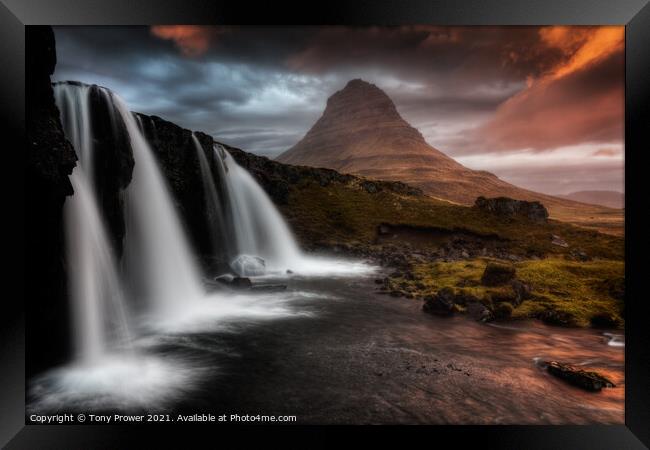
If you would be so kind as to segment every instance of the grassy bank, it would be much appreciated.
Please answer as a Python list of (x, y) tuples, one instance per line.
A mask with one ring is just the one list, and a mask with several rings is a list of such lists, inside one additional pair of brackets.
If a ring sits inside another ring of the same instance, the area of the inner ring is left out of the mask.
[[(532, 255), (564, 255), (576, 250), (582, 251), (591, 256), (615, 260), (623, 258), (623, 238), (588, 230), (552, 220), (547, 223), (537, 224), (522, 218), (501, 218), (474, 208), (456, 205), (424, 196), (401, 195), (387, 191), (370, 193), (353, 184), (334, 183), (324, 187), (306, 180), (292, 187), (287, 204), (283, 206), (283, 211), (302, 242), (307, 243), (320, 242), (332, 244), (351, 243), (366, 245), (376, 244), (378, 225), (385, 223), (452, 231), (462, 230), (481, 236), (499, 239), (509, 252), (525, 257)], [(552, 244), (552, 235), (561, 236), (570, 246), (562, 247)], [(429, 247), (435, 248), (439, 243), (432, 240)], [(418, 246), (428, 247), (426, 242), (419, 241)]]
[(456, 293), (475, 297), (491, 309), (499, 308), (499, 303), (510, 303), (513, 307), (509, 314), (513, 319), (545, 317), (550, 311), (564, 325), (585, 326), (602, 323), (604, 319), (616, 326), (623, 326), (624, 261), (603, 260), (599, 259), (585, 262), (569, 261), (555, 256), (541, 260), (527, 260), (511, 264), (516, 269), (516, 278), (530, 287), (530, 297), (517, 305), (514, 301), (514, 293), (509, 285), (490, 287), (481, 284), (481, 277), (490, 258), (447, 262), (434, 262), (415, 264), (409, 274), (400, 273), (390, 277), (390, 289), (402, 290), (417, 298), (432, 296), (444, 288), (451, 288)]

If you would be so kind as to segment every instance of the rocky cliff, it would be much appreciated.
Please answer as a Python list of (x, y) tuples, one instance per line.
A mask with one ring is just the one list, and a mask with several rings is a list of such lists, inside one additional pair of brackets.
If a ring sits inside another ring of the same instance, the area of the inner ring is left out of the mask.
[(54, 35), (51, 28), (28, 26), (26, 30), (26, 150), (25, 183), (25, 272), (26, 313), (29, 321), (26, 331), (27, 353), (26, 370), (29, 375), (67, 358), (70, 338), (65, 275), (62, 212), (64, 201), (73, 191), (68, 176), (75, 166), (77, 158), (74, 150), (64, 136), (58, 110), (55, 105), (50, 78), (56, 63)]

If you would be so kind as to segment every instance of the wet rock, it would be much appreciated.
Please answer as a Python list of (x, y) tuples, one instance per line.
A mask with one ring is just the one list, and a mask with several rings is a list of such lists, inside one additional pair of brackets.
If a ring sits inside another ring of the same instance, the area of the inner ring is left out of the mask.
[(563, 239), (560, 236), (553, 234), (551, 236), (551, 244), (565, 248), (569, 247), (569, 244)]
[(505, 284), (509, 282), (515, 278), (516, 272), (514, 267), (502, 264), (489, 262), (487, 265), (481, 279), (481, 284), (488, 286), (497, 286)]
[(494, 320), (494, 316), (490, 310), (483, 304), (479, 302), (467, 303), (466, 311), (469, 315), (476, 320), (482, 322), (489, 322)]
[(280, 284), (255, 284), (251, 286), (251, 290), (259, 292), (277, 292), (286, 290), (287, 286), (288, 285)]
[(596, 314), (590, 318), (590, 323), (592, 327), (597, 328), (615, 328), (620, 324), (616, 317), (611, 314), (607, 312), (603, 312)]
[(511, 303), (505, 302), (500, 302), (495, 305), (493, 309), (493, 314), (496, 319), (505, 319), (510, 318), (514, 310), (514, 309)]
[(574, 326), (576, 325), (574, 317), (566, 312), (550, 310), (546, 310), (538, 314), (537, 318), (548, 324), (552, 325), (567, 326)]
[(224, 274), (214, 278), (214, 281), (228, 286), (233, 288), (240, 289), (248, 289), (252, 287), (252, 283), (250, 279), (251, 278), (235, 276), (231, 274)]
[(242, 288), (243, 289), (252, 287), (252, 283), (250, 279), (251, 278), (243, 277), (236, 277), (231, 281), (231, 286), (238, 288)]
[(255, 276), (264, 275), (266, 271), (265, 261), (261, 257), (249, 255), (239, 255), (230, 264), (232, 269), (240, 276)]
[(546, 223), (549, 215), (547, 210), (541, 203), (536, 201), (532, 202), (512, 199), (507, 197), (487, 198), (480, 196), (475, 201), (474, 207), (505, 218), (509, 218), (517, 216), (524, 217), (531, 221), (538, 223)]
[(439, 290), (435, 296), (429, 296), (425, 297), (425, 301), (422, 308), (424, 312), (436, 315), (447, 316), (452, 315), (457, 309), (454, 302), (455, 295), (453, 290), (450, 288), (444, 288)]
[(294, 272), (292, 270), (288, 269), (286, 270), (286, 274), (293, 274)]
[(616, 387), (614, 383), (602, 375), (597, 372), (583, 370), (572, 365), (554, 361), (545, 361), (546, 368), (549, 373), (559, 378), (564, 380), (573, 385), (588, 391), (597, 392), (604, 388)]
[(517, 279), (511, 280), (511, 286), (515, 295), (515, 300), (514, 304), (519, 305), (523, 301), (531, 297), (531, 286)]

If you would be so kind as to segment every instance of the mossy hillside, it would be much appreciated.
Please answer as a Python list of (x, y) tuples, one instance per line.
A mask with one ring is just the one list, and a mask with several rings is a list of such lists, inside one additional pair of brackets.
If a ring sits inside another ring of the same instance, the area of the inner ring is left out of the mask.
[[(540, 260), (527, 260), (514, 264), (518, 279), (531, 286), (531, 297), (518, 305), (514, 304), (511, 312), (512, 318), (535, 318), (547, 311), (556, 312), (566, 317), (569, 323), (579, 326), (589, 326), (595, 316), (604, 314), (610, 317), (619, 325), (623, 326), (623, 304), (624, 262), (600, 259), (586, 262), (568, 261), (559, 257), (553, 257)], [(448, 262), (432, 262), (413, 265), (412, 276), (399, 275), (389, 278), (389, 289), (400, 289), (414, 297), (420, 298), (436, 294), (440, 289), (450, 288), (457, 292), (476, 297), (484, 304), (494, 310), (504, 307), (500, 303), (508, 303), (515, 297), (509, 285), (496, 287), (487, 287), (480, 284), (481, 277), (490, 259), (482, 258), (472, 260)]]
[[(309, 180), (304, 180), (291, 187), (286, 205), (283, 205), (283, 212), (303, 243), (319, 242), (333, 244), (345, 243), (349, 244), (374, 245), (377, 234), (377, 227), (383, 223), (434, 228), (453, 231), (467, 231), (479, 235), (497, 237), (503, 240), (509, 251), (522, 256), (556, 254), (566, 254), (573, 249), (579, 249), (591, 256), (612, 259), (623, 259), (623, 238), (604, 234), (555, 221), (538, 225), (522, 218), (504, 218), (473, 208), (453, 204), (422, 195), (402, 195), (387, 191), (369, 193), (356, 184), (332, 183), (325, 187)], [(551, 244), (552, 234), (560, 236), (571, 245), (567, 248)]]

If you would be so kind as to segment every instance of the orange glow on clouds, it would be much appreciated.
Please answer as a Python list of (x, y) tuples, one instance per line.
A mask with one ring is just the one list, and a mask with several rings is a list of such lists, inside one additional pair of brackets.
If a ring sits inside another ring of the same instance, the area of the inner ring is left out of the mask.
[[(555, 26), (539, 29), (541, 44), (561, 50), (564, 56), (560, 62), (538, 77), (529, 76), (526, 80), (526, 87), (500, 105), (491, 120), (479, 129), (479, 135), (495, 150), (530, 148), (536, 150), (547, 150), (580, 142), (620, 142), (623, 136), (624, 100), (623, 69), (624, 27), (573, 27)], [(620, 71), (612, 80), (610, 72), (606, 77), (612, 81), (605, 86), (591, 87), (589, 83), (595, 73), (606, 71), (608, 66)]]
[(599, 61), (614, 53), (623, 49), (624, 43), (624, 27), (609, 26), (590, 28), (556, 26), (542, 28), (539, 32), (542, 42), (549, 46), (558, 48), (571, 55), (567, 61), (555, 67), (551, 74), (551, 78), (559, 78), (586, 67)]
[(215, 27), (184, 25), (160, 25), (151, 27), (151, 33), (155, 36), (167, 40), (172, 40), (184, 55), (192, 57), (204, 54), (208, 49), (212, 40), (215, 36)]

